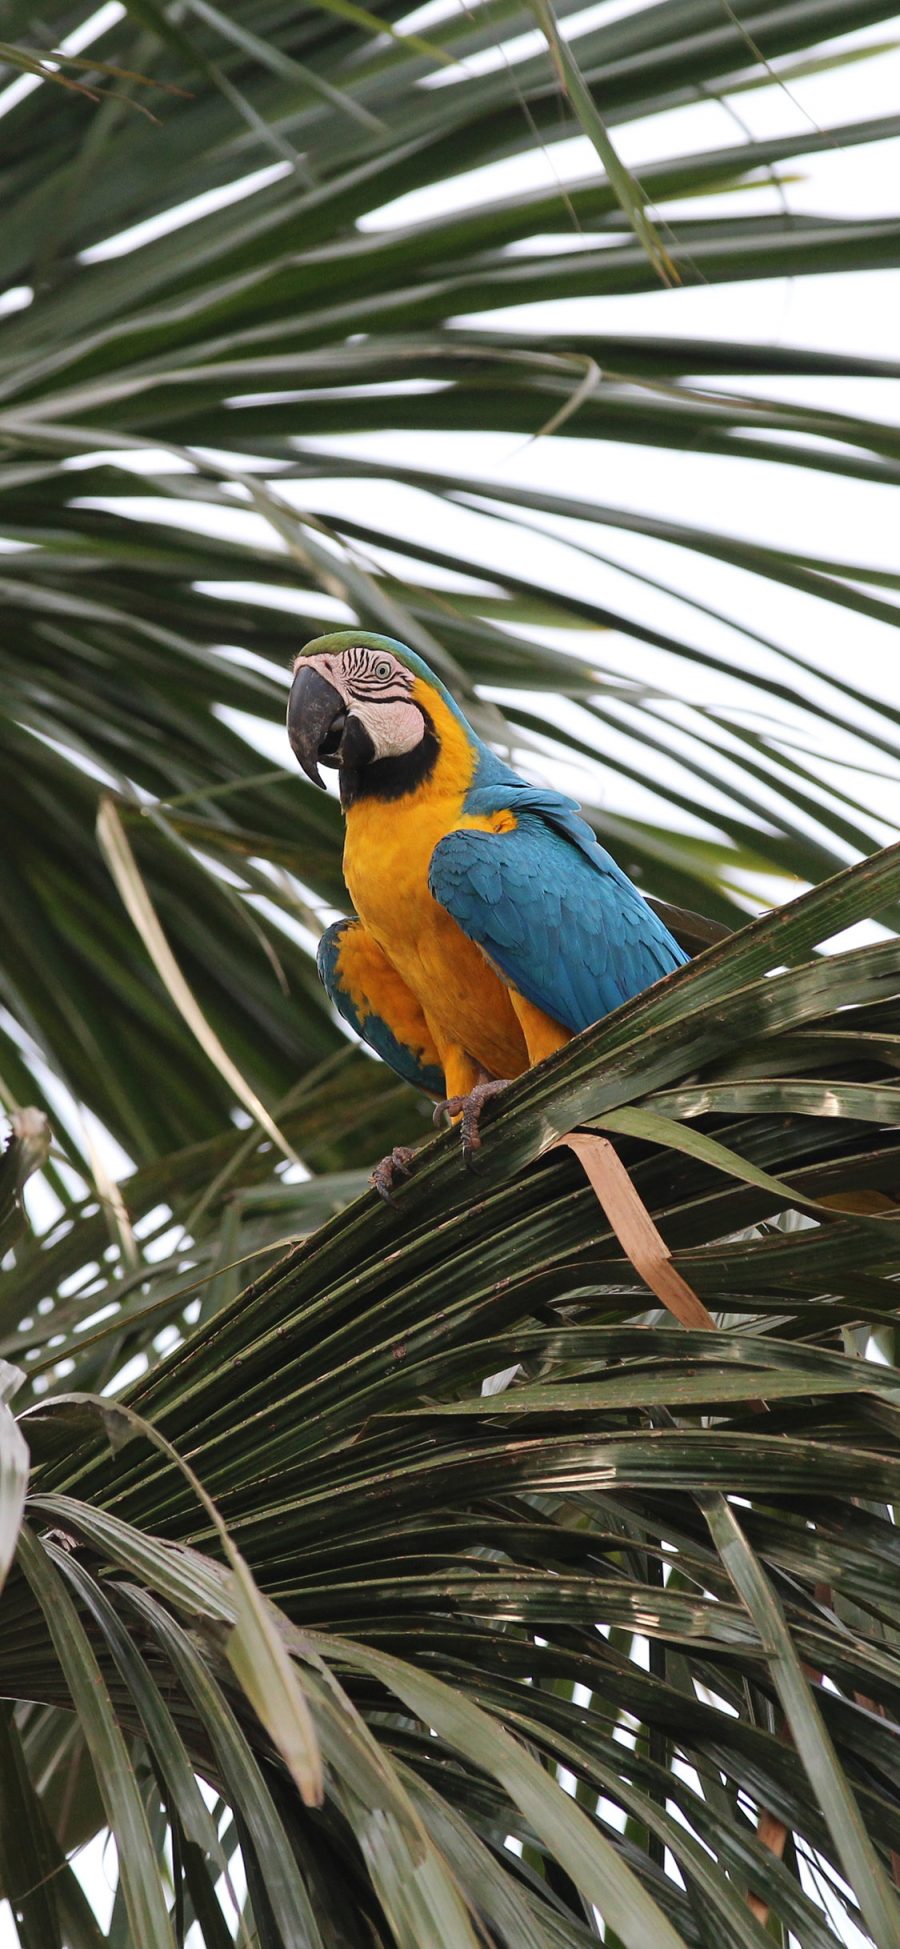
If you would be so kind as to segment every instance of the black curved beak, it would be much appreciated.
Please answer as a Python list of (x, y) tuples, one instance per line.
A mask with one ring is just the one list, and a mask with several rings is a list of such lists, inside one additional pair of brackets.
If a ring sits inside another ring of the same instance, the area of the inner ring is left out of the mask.
[(288, 703), (287, 728), (292, 749), (300, 766), (311, 781), (321, 788), (325, 788), (318, 767), (319, 762), (337, 767), (339, 750), (346, 722), (346, 707), (338, 691), (313, 666), (300, 663), (294, 678)]

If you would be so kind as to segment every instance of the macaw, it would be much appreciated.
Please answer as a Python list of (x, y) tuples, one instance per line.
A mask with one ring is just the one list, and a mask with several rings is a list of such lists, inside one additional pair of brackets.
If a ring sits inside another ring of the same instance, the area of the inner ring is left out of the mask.
[[(362, 630), (341, 630), (313, 639), (295, 660), (287, 727), (294, 754), (307, 776), (324, 790), (319, 764), (338, 769), (346, 829), (342, 869), (356, 917), (336, 922), (322, 937), (317, 966), (328, 995), (345, 1020), (402, 1078), (444, 1101), (442, 1107), (460, 1119), (467, 1154), (478, 1148), (480, 1111), (489, 1096), (603, 1016), (683, 963), (689, 957), (599, 842), (571, 798), (523, 779), (478, 737), (449, 691), (417, 654), (392, 638)], [(413, 1152), (400, 1146), (372, 1177), (383, 1197), (408, 1170)]]

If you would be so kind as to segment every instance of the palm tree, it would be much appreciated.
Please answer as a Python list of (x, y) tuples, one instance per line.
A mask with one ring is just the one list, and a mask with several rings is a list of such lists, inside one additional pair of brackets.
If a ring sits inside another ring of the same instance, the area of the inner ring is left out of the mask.
[[(717, 0), (672, 0), (607, 22), (577, 5), (492, 0), (416, 16), (332, 0), (80, 8), (10, 3), (0, 110), (3, 663), (0, 1086), (14, 1118), (0, 1196), (0, 1880), (24, 1947), (243, 1943), (320, 1949), (732, 1945), (899, 1941), (896, 1259), (900, 849), (884, 849), (861, 766), (822, 768), (811, 741), (857, 727), (879, 772), (897, 761), (899, 712), (859, 681), (683, 583), (695, 558), (846, 611), (848, 628), (896, 621), (896, 575), (655, 513), (518, 481), (508, 465), (444, 464), (439, 434), (624, 444), (690, 454), (896, 485), (897, 428), (801, 403), (805, 381), (898, 374), (886, 361), (604, 328), (603, 295), (899, 262), (897, 221), (792, 216), (782, 173), (795, 159), (897, 135), (895, 118), (711, 147), (629, 173), (620, 158), (629, 122), (798, 76), (863, 51), (847, 36), (893, 15), (862, 0), (764, 0), (746, 24)], [(342, 903), (337, 810), (289, 771), (275, 738), (296, 643), (338, 618), (388, 630), (425, 651), (526, 764), (579, 765), (588, 813), (701, 957), (516, 1085), (487, 1125), (477, 1181), (464, 1172), (452, 1133), (434, 1142), (392, 1212), (361, 1192), (378, 1152), (429, 1131), (417, 1100), (342, 1038), (317, 985), (310, 955), (323, 916)], [(109, 1923), (71, 1865), (81, 1846), (111, 1832), (118, 1868)], [(592, 327), (536, 326), (511, 306), (590, 295)], [(606, 1210), (585, 1175), (614, 1143), (624, 1210)], [(557, 144), (581, 129), (598, 153), (573, 183)], [(826, 956), (823, 943), (871, 918), (880, 937)], [(40, 1175), (35, 1234), (24, 1223), (23, 1186)], [(546, 572), (550, 535), (580, 576)], [(666, 796), (626, 797), (650, 767)], [(774, 886), (798, 897), (747, 922)]]

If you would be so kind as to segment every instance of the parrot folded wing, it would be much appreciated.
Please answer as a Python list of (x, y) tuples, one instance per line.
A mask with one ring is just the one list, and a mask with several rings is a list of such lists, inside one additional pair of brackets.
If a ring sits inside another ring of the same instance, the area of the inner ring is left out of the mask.
[(510, 985), (552, 1019), (576, 1034), (683, 963), (688, 958), (630, 881), (598, 844), (584, 821), (571, 816), (566, 799), (526, 789), (505, 802), (517, 821), (512, 830), (492, 833), (461, 827), (439, 841), (432, 855), (428, 884), (433, 896), (481, 949)]
[(318, 973), (333, 1004), (358, 1035), (407, 1082), (441, 1099), (445, 1093), (443, 1073), (435, 1046), (419, 1004), (395, 968), (359, 920), (344, 919), (330, 926), (321, 938), (317, 954)]

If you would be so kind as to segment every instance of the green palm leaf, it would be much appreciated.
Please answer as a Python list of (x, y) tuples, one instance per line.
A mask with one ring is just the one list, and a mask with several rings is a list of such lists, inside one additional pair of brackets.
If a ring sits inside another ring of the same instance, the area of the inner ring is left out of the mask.
[[(733, 926), (746, 910), (746, 873), (820, 877), (881, 836), (858, 786), (842, 791), (792, 753), (776, 725), (682, 703), (684, 672), (731, 672), (736, 705), (787, 710), (805, 740), (837, 740), (865, 705), (870, 749), (896, 759), (897, 713), (849, 677), (821, 680), (801, 643), (776, 641), (765, 692), (757, 683), (758, 638), (734, 612), (726, 652), (711, 651), (699, 593), (684, 600), (674, 629), (651, 621), (656, 557), (619, 554), (619, 534), (733, 567), (893, 623), (896, 587), (854, 563), (809, 562), (788, 536), (779, 550), (682, 523), (603, 501), (519, 488), (495, 468), (451, 474), (436, 464), (400, 466), (388, 436), (472, 432), (622, 441), (805, 468), (895, 482), (898, 438), (890, 422), (765, 398), (766, 380), (894, 373), (883, 361), (678, 337), (625, 340), (603, 328), (602, 293), (644, 290), (656, 275), (621, 217), (622, 184), (599, 170), (561, 187), (554, 145), (575, 128), (550, 51), (520, 40), (532, 9), (476, 7), (411, 36), (398, 11), (333, 7), (174, 10), (141, 2), (77, 51), (79, 81), (97, 83), (101, 102), (39, 84), (0, 117), (6, 216), (0, 255), (0, 435), (5, 445), (2, 801), (10, 841), (0, 883), (0, 993), (28, 1040), (4, 1038), (0, 1059), (10, 1100), (45, 1102), (46, 1067), (96, 1112), (138, 1162), (215, 1134), (233, 1099), (169, 999), (121, 905), (93, 837), (99, 783), (116, 793), (152, 909), (196, 1008), (255, 1098), (272, 1110), (283, 1086), (340, 1046), (306, 958), (322, 904), (340, 902), (336, 814), (287, 771), (264, 774), (245, 734), (254, 719), (280, 725), (287, 669), (298, 642), (339, 611), (418, 642), (462, 688), (501, 686), (513, 739), (538, 765), (550, 755), (604, 760), (582, 783), (589, 810), (651, 892)], [(639, 172), (663, 242), (684, 283), (897, 264), (899, 231), (893, 222), (745, 214), (738, 194), (705, 216), (702, 201), (818, 153), (895, 137), (888, 117), (671, 157)], [(557, 52), (606, 130), (761, 77), (752, 42), (720, 6), (664, 6), (603, 24), (567, 5), (548, 15)], [(753, 31), (769, 63), (892, 16), (889, 7), (805, 8), (771, 4)], [(563, 579), (511, 572), (491, 538), (519, 534), (524, 564), (535, 518), (595, 561), (590, 601)], [(546, 293), (597, 297), (597, 330), (522, 332), (503, 312)], [(546, 186), (471, 198), (465, 172), (533, 151), (543, 143)], [(668, 807), (641, 819), (618, 809), (619, 782), (644, 781), (653, 745), (667, 751)], [(139, 1114), (116, 1076), (139, 1041), (161, 1085)], [(438, 553), (418, 533), (468, 509), (469, 546)], [(29, 59), (67, 45), (72, 10), (51, 7)], [(408, 482), (421, 512), (372, 517), (385, 480)], [(8, 32), (25, 50), (30, 9), (14, 9)], [(620, 678), (622, 641), (633, 645), (635, 678)], [(584, 703), (576, 719), (550, 700), (560, 692)], [(663, 827), (691, 812), (677, 848)], [(653, 685), (640, 682), (642, 655), (653, 655)], [(255, 528), (235, 513), (250, 495)], [(722, 806), (723, 763), (735, 793)], [(110, 94), (104, 67), (124, 71)]]
[[(900, 451), (890, 415), (808, 403), (839, 381), (897, 379), (896, 362), (711, 335), (622, 331), (603, 298), (659, 291), (659, 251), (684, 288), (836, 272), (898, 267), (897, 216), (790, 211), (791, 182), (810, 159), (897, 140), (896, 115), (698, 146), (693, 106), (880, 53), (893, 9), (871, 0), (763, 0), (746, 24), (718, 0), (671, 0), (608, 20), (575, 1), (487, 0), (415, 23), (399, 5), (131, 0), (120, 14), (10, 0), (0, 52), (0, 596), (1, 602), (0, 1099), (17, 1113), (0, 1168), (0, 1557), (0, 1891), (24, 1949), (140, 1942), (289, 1949), (583, 1949), (603, 1931), (609, 1949), (897, 1939), (899, 1388), (896, 1362), (900, 964), (896, 935), (823, 953), (850, 926), (897, 923), (900, 868), (875, 796), (897, 770), (900, 716), (852, 651), (832, 670), (813, 646), (822, 601), (860, 638), (898, 620), (895, 566), (810, 547), (798, 518), (770, 545), (689, 505), (662, 512), (652, 458), (668, 451), (728, 482), (777, 462), (800, 496), (813, 475), (896, 488)], [(425, 1147), (393, 1211), (364, 1189), (380, 1152), (430, 1135), (427, 1109), (341, 1036), (311, 961), (321, 922), (342, 904), (339, 811), (290, 769), (282, 727), (291, 659), (307, 635), (352, 618), (417, 645), (525, 766), (575, 767), (589, 817), (700, 957), (517, 1083), (487, 1116), (477, 1180), (465, 1173), (452, 1132)], [(676, 1266), (717, 1325), (687, 1332), (659, 1309), (561, 1138), (577, 1124), (610, 1135)], [(86, 1840), (114, 1833), (120, 1872), (108, 1929), (72, 1865)], [(672, 153), (631, 169), (630, 126), (666, 114)], [(637, 500), (614, 464), (632, 446), (647, 462)], [(560, 141), (584, 130), (594, 144), (575, 179)], [(802, 897), (744, 924), (788, 885)]]
[[(589, 1032), (513, 1089), (488, 1126), (475, 1197), (452, 1132), (434, 1141), (392, 1212), (370, 1195), (346, 1208), (195, 1329), (126, 1396), (166, 1437), (162, 1454), (145, 1448), (140, 1424), (94, 1396), (37, 1392), (29, 1361), (17, 1436), (31, 1448), (30, 1542), (7, 1587), (0, 1624), (0, 1680), (7, 1695), (41, 1701), (9, 1736), (23, 1740), (9, 1805), (27, 1818), (32, 1741), (44, 1715), (71, 1699), (103, 1779), (98, 1696), (139, 1739), (133, 1763), (175, 1848), (171, 1917), (196, 1916), (204, 1942), (232, 1939), (222, 1861), (239, 1849), (255, 1926), (264, 1941), (445, 1942), (587, 1943), (598, 1906), (621, 1942), (705, 1943), (710, 1925), (730, 1942), (761, 1946), (760, 1901), (781, 1935), (823, 1949), (852, 1921), (879, 1945), (896, 1926), (890, 1854), (897, 1818), (898, 1560), (890, 1508), (900, 1493), (900, 1372), (857, 1355), (858, 1332), (894, 1351), (898, 1136), (892, 1046), (900, 980), (896, 940), (772, 973), (898, 891), (896, 846), (737, 934)], [(323, 1812), (305, 1807), (238, 1681), (223, 1633), (239, 1614), (217, 1527), (167, 1443), (189, 1460), (278, 1614), (325, 1760)], [(658, 1313), (572, 1160), (556, 1150), (529, 1164), (573, 1114), (606, 1122), (611, 1091), (623, 1106), (621, 1155), (683, 1273), (721, 1324), (689, 1333)], [(73, 1344), (80, 1378), (98, 1347), (152, 1346), (153, 1328), (108, 1286), (107, 1319)], [(190, 1783), (197, 1773), (235, 1810), (236, 1826), (212, 1841)], [(757, 1831), (763, 1811), (789, 1834), (783, 1861), (769, 1852)], [(51, 1573), (68, 1586), (68, 1603), (50, 1609)], [(771, 1101), (786, 1065), (795, 1095)], [(747, 1079), (760, 1070), (771, 1079), (759, 1099)]]

